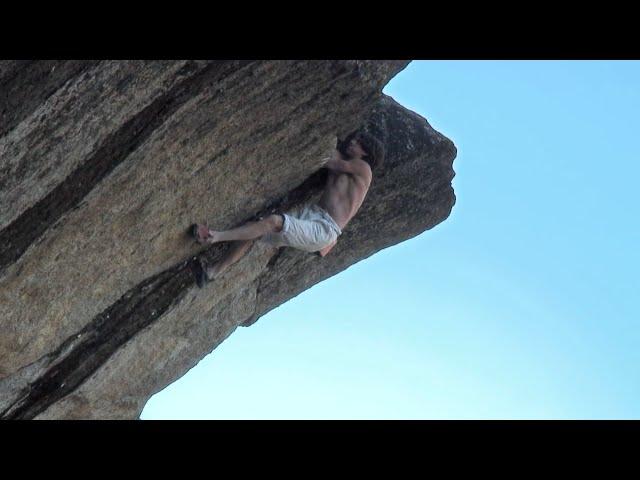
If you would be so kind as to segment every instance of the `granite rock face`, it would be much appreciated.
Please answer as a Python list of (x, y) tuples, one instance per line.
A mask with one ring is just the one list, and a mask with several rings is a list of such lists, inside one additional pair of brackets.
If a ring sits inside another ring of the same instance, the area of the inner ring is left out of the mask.
[[(308, 288), (384, 248), (412, 237), (446, 220), (456, 200), (451, 184), (456, 147), (420, 117), (381, 93), (383, 86), (409, 62), (401, 61), (0, 61), (0, 419), (99, 419), (138, 418), (148, 398), (184, 374), (240, 326), (249, 326), (264, 314)], [(373, 132), (385, 143), (387, 155), (358, 214), (346, 227), (338, 243), (325, 258), (289, 248), (274, 249), (258, 242), (218, 280), (199, 290), (190, 269), (196, 254), (214, 262), (230, 245), (197, 246), (185, 232), (196, 221), (224, 230), (320, 197), (327, 172), (319, 163), (341, 138), (360, 128)]]

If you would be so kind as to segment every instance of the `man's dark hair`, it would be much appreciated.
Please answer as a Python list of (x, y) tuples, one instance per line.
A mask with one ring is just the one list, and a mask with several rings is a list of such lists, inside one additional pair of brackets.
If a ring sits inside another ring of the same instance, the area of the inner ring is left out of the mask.
[(385, 153), (383, 144), (376, 138), (370, 134), (362, 131), (358, 131), (349, 135), (342, 144), (346, 147), (352, 139), (356, 139), (359, 142), (366, 154), (363, 158), (370, 166), (372, 171), (375, 169), (380, 168), (384, 160)]

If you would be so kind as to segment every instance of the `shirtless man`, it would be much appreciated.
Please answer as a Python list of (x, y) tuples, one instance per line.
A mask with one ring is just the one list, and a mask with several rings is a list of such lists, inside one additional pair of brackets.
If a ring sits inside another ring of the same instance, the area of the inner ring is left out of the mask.
[(381, 143), (370, 135), (363, 133), (356, 133), (347, 138), (346, 159), (337, 149), (331, 158), (323, 159), (323, 166), (329, 169), (326, 186), (322, 196), (316, 205), (304, 205), (296, 207), (283, 214), (273, 214), (256, 222), (251, 222), (228, 231), (215, 231), (204, 225), (194, 224), (191, 231), (197, 242), (202, 244), (226, 241), (235, 241), (228, 255), (214, 265), (207, 265), (200, 259), (196, 264), (195, 274), (198, 285), (201, 289), (206, 282), (212, 280), (243, 256), (256, 239), (275, 247), (287, 246), (310, 252), (316, 252), (323, 257), (334, 247), (342, 231), (359, 209), (366, 195), (372, 180), (372, 171), (383, 159), (384, 151)]

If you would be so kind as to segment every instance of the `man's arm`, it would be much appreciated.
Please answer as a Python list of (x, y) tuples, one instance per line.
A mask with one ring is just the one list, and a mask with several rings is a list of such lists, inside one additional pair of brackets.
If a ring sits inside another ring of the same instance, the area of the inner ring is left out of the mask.
[(337, 241), (336, 239), (335, 241), (330, 244), (322, 249), (318, 251), (318, 255), (322, 257), (326, 256), (331, 249), (336, 245)]
[(366, 164), (366, 162), (360, 161), (347, 161), (343, 159), (339, 151), (335, 150), (333, 157), (327, 159), (326, 163), (323, 165), (327, 168), (334, 171), (356, 175), (363, 175), (366, 173), (363, 170), (367, 167), (362, 163)]

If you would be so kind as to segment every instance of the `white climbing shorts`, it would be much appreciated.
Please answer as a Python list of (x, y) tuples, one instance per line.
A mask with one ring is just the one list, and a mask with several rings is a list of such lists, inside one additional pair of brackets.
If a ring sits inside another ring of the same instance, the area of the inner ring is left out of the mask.
[(309, 252), (319, 251), (336, 240), (342, 232), (339, 226), (326, 210), (314, 204), (306, 204), (291, 209), (282, 215), (284, 219), (282, 231), (266, 234), (260, 237), (260, 241), (276, 247), (287, 246)]

